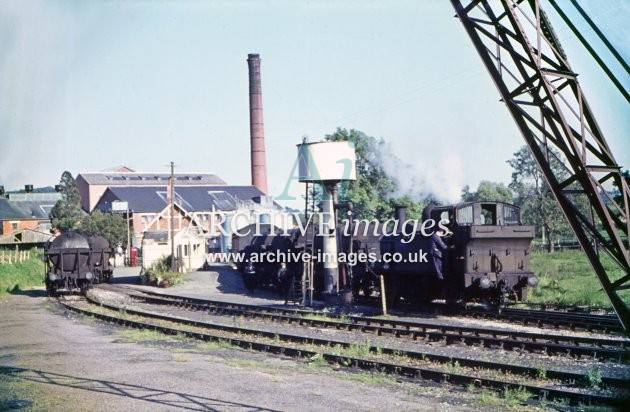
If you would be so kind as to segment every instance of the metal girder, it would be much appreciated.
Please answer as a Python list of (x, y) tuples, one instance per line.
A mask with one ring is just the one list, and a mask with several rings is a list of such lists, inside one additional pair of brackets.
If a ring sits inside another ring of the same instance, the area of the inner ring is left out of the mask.
[[(477, 50), (517, 125), (595, 272), (626, 332), (630, 332), (630, 309), (618, 294), (619, 290), (630, 288), (630, 256), (628, 242), (630, 227), (630, 190), (585, 98), (573, 71), (547, 17), (541, 8), (538, 0), (451, 0), (459, 18)], [(622, 271), (621, 277), (606, 268), (600, 259), (600, 251), (605, 251)], [(608, 191), (614, 181), (621, 190), (621, 201), (613, 201)], [(561, 162), (561, 170), (551, 167), (551, 157), (555, 163)], [(562, 159), (554, 158), (553, 151), (561, 153)]]

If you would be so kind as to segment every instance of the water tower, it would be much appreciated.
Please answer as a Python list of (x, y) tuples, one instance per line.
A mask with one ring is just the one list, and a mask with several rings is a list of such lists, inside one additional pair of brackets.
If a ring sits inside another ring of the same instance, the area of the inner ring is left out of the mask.
[(355, 151), (353, 143), (346, 141), (325, 141), (311, 143), (305, 142), (298, 145), (299, 175), (299, 182), (320, 184), (323, 188), (323, 199), (320, 226), (323, 230), (316, 235), (323, 236), (323, 248), (326, 258), (324, 262), (324, 288), (323, 293), (327, 295), (337, 294), (339, 287), (339, 271), (337, 259), (337, 246), (335, 228), (337, 224), (335, 210), (335, 196), (338, 184), (343, 181), (356, 180), (356, 162)]

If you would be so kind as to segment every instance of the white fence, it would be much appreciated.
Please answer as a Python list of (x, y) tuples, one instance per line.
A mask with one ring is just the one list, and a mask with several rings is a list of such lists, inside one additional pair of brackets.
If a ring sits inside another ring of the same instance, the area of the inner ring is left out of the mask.
[(17, 247), (15, 251), (5, 250), (0, 250), (0, 264), (11, 264), (20, 263), (30, 259), (31, 251), (27, 250), (18, 250)]

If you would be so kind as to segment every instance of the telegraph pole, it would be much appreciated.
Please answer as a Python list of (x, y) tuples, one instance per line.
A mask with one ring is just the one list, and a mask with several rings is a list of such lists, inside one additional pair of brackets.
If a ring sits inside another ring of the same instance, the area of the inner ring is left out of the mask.
[(170, 217), (170, 232), (171, 254), (171, 271), (176, 271), (175, 253), (174, 240), (174, 162), (170, 162), (171, 173), (169, 181)]

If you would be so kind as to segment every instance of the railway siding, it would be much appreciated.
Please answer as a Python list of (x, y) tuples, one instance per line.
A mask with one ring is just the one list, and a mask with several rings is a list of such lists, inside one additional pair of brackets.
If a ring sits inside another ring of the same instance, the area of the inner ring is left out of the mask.
[[(478, 372), (488, 369), (491, 375), (502, 368), (497, 366), (498, 358), (511, 355), (525, 364), (530, 364), (529, 368), (524, 366), (512, 365), (515, 379), (506, 379), (506, 375), (498, 379), (504, 382), (512, 380), (516, 384), (528, 383), (534, 392), (547, 394), (544, 396), (560, 398), (560, 394), (549, 391), (539, 381), (537, 386), (535, 376), (544, 371), (544, 379), (548, 382), (556, 377), (565, 381), (571, 386), (583, 382), (587, 372), (595, 367), (607, 368), (605, 363), (591, 361), (586, 361), (573, 372), (567, 369), (556, 371), (552, 366), (554, 357), (520, 353), (509, 353), (499, 349), (488, 351), (477, 345), (472, 347), (459, 345), (444, 346), (439, 342), (430, 342), (394, 339), (395, 343), (391, 342), (391, 336), (372, 335), (367, 341), (364, 337), (358, 337), (355, 331), (344, 328), (322, 329), (316, 326), (306, 327), (296, 322), (281, 325), (258, 320), (248, 320), (228, 311), (223, 315), (207, 315), (200, 311), (192, 311), (188, 308), (177, 307), (138, 302), (133, 302), (136, 307), (144, 305), (145, 309), (137, 313), (146, 312), (149, 307), (153, 313), (152, 317), (163, 317), (162, 313), (185, 315), (189, 324), (196, 328), (203, 327), (205, 331), (189, 331), (190, 335), (198, 338), (206, 332), (208, 326), (201, 323), (201, 318), (212, 319), (212, 328), (219, 328), (230, 333), (244, 334), (247, 329), (258, 339), (268, 340), (265, 342), (259, 342), (255, 345), (250, 343), (250, 347), (262, 344), (268, 351), (285, 354), (287, 349), (276, 348), (278, 341), (295, 341), (299, 339), (287, 332), (286, 327), (301, 329), (300, 335), (316, 347), (308, 349), (295, 349), (315, 357), (322, 356), (329, 361), (336, 356), (347, 356), (338, 360), (341, 364), (360, 367), (360, 365), (377, 365), (385, 370), (399, 371), (408, 378), (406, 367), (418, 368), (417, 362), (441, 363), (444, 367), (436, 369), (443, 374), (442, 380), (462, 383), (464, 378), (455, 373), (464, 370), (476, 372), (467, 376), (467, 384), (476, 385), (474, 379), (483, 379)], [(323, 351), (321, 347), (338, 348), (363, 347), (366, 355), (390, 356), (399, 357), (403, 353), (405, 358), (412, 360), (411, 364), (388, 366), (381, 360), (369, 358), (359, 358), (328, 351)], [(605, 385), (610, 388), (628, 386), (628, 366), (617, 365), (607, 369), (604, 375)], [(465, 356), (453, 356), (453, 354), (443, 354), (445, 349), (461, 353), (467, 351), (480, 357), (491, 357), (493, 362), (469, 359)], [(125, 312), (128, 317), (136, 309), (131, 309), (132, 297), (118, 296), (118, 305), (127, 299)], [(435, 364), (431, 372), (416, 371), (414, 377), (425, 377), (435, 372)], [(588, 391), (577, 389), (578, 398)], [(238, 323), (238, 326), (222, 325), (220, 319), (225, 323)], [(558, 358), (557, 365), (567, 363)], [(267, 319), (279, 316), (267, 314)], [(118, 306), (113, 305), (110, 309), (115, 311)], [(588, 399), (596, 401), (599, 395)], [(495, 387), (490, 382), (486, 387)], [(107, 293), (111, 301), (112, 292)], [(385, 346), (384, 342), (390, 342), (390, 346)], [(532, 356), (538, 356), (538, 360), (533, 360)], [(560, 382), (553, 382), (556, 387)], [(600, 395), (605, 398), (611, 395)], [(346, 339), (341, 338), (346, 333)], [(311, 332), (304, 333), (307, 329)], [(420, 351), (420, 346), (425, 351)]]

